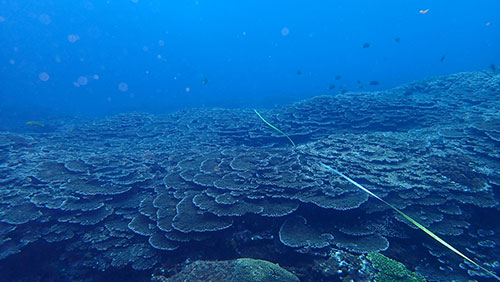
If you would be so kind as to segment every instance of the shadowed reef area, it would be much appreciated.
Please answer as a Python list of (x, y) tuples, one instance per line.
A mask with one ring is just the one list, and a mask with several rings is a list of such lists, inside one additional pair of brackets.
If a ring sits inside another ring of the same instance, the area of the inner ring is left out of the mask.
[[(323, 162), (348, 175), (410, 216), (489, 269), (500, 272), (500, 227), (497, 222), (500, 215), (500, 74), (485, 72), (462, 73), (416, 82), (386, 91), (353, 93), (315, 97), (279, 109), (258, 111), (270, 122), (288, 134), (298, 145), (292, 148), (288, 140), (262, 122), (252, 109), (190, 109), (167, 115), (136, 113), (121, 114), (104, 119), (69, 118), (40, 122), (49, 125), (24, 132), (0, 132), (0, 271), (14, 281), (29, 276), (36, 279), (48, 273), (57, 279), (83, 280), (121, 271), (145, 280), (153, 273), (167, 277), (194, 260), (228, 260), (246, 257), (269, 260), (292, 272), (303, 281), (339, 281), (350, 278), (356, 281), (370, 281), (376, 273), (366, 254), (381, 252), (431, 281), (472, 280), (487, 281), (487, 276), (423, 234), (403, 218), (344, 180), (322, 168), (318, 163)], [(29, 254), (40, 250), (52, 252), (49, 260), (35, 261)], [(19, 263), (37, 265), (31, 273), (18, 274)]]

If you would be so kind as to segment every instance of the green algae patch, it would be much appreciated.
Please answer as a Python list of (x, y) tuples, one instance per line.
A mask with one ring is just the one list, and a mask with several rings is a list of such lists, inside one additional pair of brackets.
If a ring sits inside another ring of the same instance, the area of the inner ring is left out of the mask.
[(295, 275), (288, 271), (273, 263), (267, 261), (254, 259), (244, 258), (235, 260), (234, 270), (232, 280), (232, 282), (254, 281), (257, 282), (301, 282)]
[(424, 282), (426, 281), (424, 277), (420, 275), (410, 271), (406, 268), (404, 264), (395, 260), (389, 258), (382, 254), (378, 253), (370, 253), (367, 257), (372, 264), (373, 268), (379, 271), (375, 274), (374, 278), (376, 282)]

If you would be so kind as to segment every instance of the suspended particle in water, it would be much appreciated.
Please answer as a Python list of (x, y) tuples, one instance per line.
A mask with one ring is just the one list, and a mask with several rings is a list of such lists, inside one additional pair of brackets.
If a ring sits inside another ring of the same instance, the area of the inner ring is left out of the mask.
[(188, 93), (192, 90), (191, 89), (190, 87), (186, 87), (185, 90), (186, 93)]
[(79, 78), (78, 76), (77, 82), (79, 85), (84, 86), (88, 84), (88, 78), (85, 76), (80, 76)]
[(70, 43), (74, 43), (80, 39), (79, 35), (73, 34), (69, 34), (67, 37), (67, 38)]
[(98, 74), (95, 74), (91, 77), (95, 80), (99, 80), (99, 78), (100, 78)]
[(2, 23), (6, 21), (5, 17), (1, 16), (0, 17), (0, 23)]
[(38, 76), (40, 80), (41, 81), (45, 82), (49, 80), (50, 78), (49, 74), (47, 72), (43, 72), (38, 75)]
[(289, 29), (287, 27), (283, 27), (281, 30), (281, 32), (282, 36), (286, 36), (289, 35)]
[(15, 60), (11, 59), (10, 58), (9, 62), (12, 66), (13, 65), (16, 63)]
[(159, 40), (158, 43), (159, 46), (162, 47), (165, 45), (165, 41), (163, 40)]
[(129, 91), (128, 90), (128, 84), (124, 82), (120, 82), (118, 85), (118, 89), (123, 92)]

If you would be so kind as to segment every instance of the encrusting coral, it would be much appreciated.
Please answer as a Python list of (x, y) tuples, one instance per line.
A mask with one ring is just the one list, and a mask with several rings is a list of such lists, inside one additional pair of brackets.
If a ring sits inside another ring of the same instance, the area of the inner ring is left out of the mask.
[(371, 261), (373, 268), (378, 271), (374, 276), (375, 282), (424, 282), (426, 281), (424, 277), (408, 270), (402, 263), (387, 257), (385, 255), (378, 253), (371, 253), (366, 257)]

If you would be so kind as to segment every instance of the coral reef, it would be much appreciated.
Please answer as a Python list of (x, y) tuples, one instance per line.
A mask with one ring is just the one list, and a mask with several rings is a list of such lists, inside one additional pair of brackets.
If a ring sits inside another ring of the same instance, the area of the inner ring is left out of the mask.
[[(152, 270), (172, 255), (186, 260), (198, 252), (193, 246), (212, 246), (216, 243), (238, 250), (241, 236), (276, 242), (275, 253), (281, 253), (280, 246), (301, 254), (312, 249), (322, 253), (336, 248), (355, 256), (385, 250), (396, 240), (418, 236), (413, 226), (345, 181), (318, 166), (321, 161), (345, 173), (412, 217), (437, 234), (446, 236), (455, 247), (473, 254), (492, 270), (499, 262), (500, 227), (483, 215), (495, 218), (500, 215), (498, 192), (500, 185), (500, 144), (499, 140), (500, 76), (482, 72), (472, 72), (425, 80), (382, 92), (345, 93), (335, 96), (320, 96), (278, 109), (259, 112), (270, 122), (277, 125), (298, 144), (293, 148), (287, 139), (264, 124), (252, 110), (194, 109), (166, 115), (130, 113), (97, 120), (79, 119), (60, 120), (57, 127), (48, 132), (0, 133), (0, 259), (6, 259), (41, 240), (55, 244), (65, 244), (65, 251), (78, 259), (78, 266), (102, 270), (130, 267), (136, 270)], [(427, 277), (476, 277), (485, 275), (437, 246), (414, 239), (415, 248), (427, 250), (419, 253), (421, 264), (415, 268)]]

